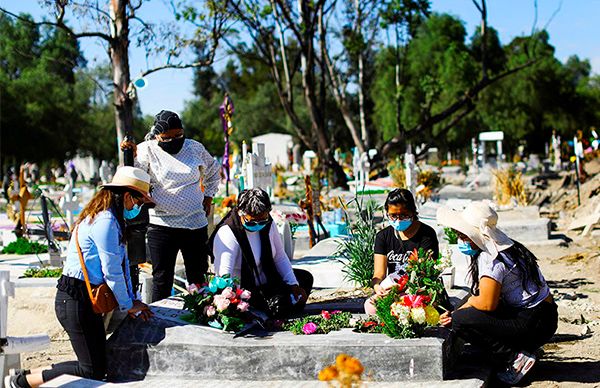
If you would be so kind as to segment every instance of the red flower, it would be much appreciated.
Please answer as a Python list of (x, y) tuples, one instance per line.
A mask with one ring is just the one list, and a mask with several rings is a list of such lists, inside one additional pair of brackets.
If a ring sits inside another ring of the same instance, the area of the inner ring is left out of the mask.
[(418, 253), (416, 247), (411, 253), (408, 260), (410, 264), (410, 262), (418, 262), (419, 258)]
[(322, 319), (329, 320), (331, 318), (331, 314), (327, 311), (326, 310), (322, 310), (321, 315), (324, 318)]
[(378, 324), (374, 321), (368, 321), (363, 324), (363, 327), (368, 328), (372, 327), (373, 326), (377, 325)]
[(418, 307), (422, 307), (432, 299), (428, 296), (422, 295), (413, 295), (407, 294), (402, 297), (400, 301), (401, 304), (412, 308)]
[(404, 290), (407, 284), (409, 278), (407, 274), (405, 274), (398, 279), (397, 283), (400, 291)]

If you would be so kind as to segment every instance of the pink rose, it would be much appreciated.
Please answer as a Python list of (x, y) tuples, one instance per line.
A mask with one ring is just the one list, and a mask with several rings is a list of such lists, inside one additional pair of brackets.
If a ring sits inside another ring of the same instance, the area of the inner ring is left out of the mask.
[(197, 285), (192, 283), (193, 284), (189, 284), (187, 288), (188, 293), (193, 295), (198, 293), (198, 287)]
[(302, 329), (303, 333), (307, 335), (313, 334), (317, 331), (317, 327), (318, 328), (316, 324), (312, 322), (309, 322), (305, 324)]
[(332, 315), (341, 313), (343, 311), (339, 310), (335, 310), (331, 312)]
[(322, 319), (329, 320), (331, 318), (331, 314), (327, 311), (326, 310), (322, 310), (321, 315), (324, 318)]
[(251, 297), (251, 292), (247, 290), (244, 290), (241, 294), (241, 299), (246, 300), (250, 299)]
[(249, 305), (250, 307), (249, 303), (242, 301), (240, 301), (237, 306), (237, 309), (241, 311), (241, 312), (245, 312), (248, 311)]
[(229, 307), (230, 303), (230, 300), (228, 299), (222, 298), (224, 299), (215, 299), (215, 306), (216, 304), (217, 311), (221, 312), (225, 310)]
[(209, 305), (204, 308), (204, 313), (207, 317), (211, 317), (215, 315), (216, 314), (216, 310), (214, 306), (213, 305)]
[(236, 296), (231, 287), (228, 287), (224, 289), (221, 294), (224, 298), (228, 299), (232, 299)]

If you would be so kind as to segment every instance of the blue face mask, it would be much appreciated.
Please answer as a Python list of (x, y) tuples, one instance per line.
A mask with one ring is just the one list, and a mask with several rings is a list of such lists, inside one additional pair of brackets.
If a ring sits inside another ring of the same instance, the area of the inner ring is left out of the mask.
[(257, 232), (263, 229), (266, 225), (266, 224), (247, 225), (244, 222), (243, 227), (250, 232)]
[(134, 204), (133, 208), (129, 210), (125, 208), (123, 210), (123, 215), (126, 220), (130, 220), (135, 218), (140, 214), (141, 210), (141, 206), (137, 204)]
[(404, 231), (408, 229), (412, 224), (413, 221), (410, 219), (406, 220), (390, 220), (390, 225), (397, 231)]
[(478, 249), (473, 249), (470, 243), (460, 240), (458, 242), (458, 248), (460, 252), (466, 255), (470, 256), (474, 256), (478, 253)]

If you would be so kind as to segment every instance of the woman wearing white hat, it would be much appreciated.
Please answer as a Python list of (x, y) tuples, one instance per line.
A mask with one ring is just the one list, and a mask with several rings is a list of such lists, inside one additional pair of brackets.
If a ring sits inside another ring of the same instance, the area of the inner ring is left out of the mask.
[(537, 260), (533, 254), (519, 242), (512, 240), (496, 227), (498, 214), (485, 203), (472, 202), (461, 213), (444, 207), (438, 210), (437, 219), (439, 224), (454, 229), (459, 237), (459, 248), (461, 252), (471, 257), (470, 273), (472, 278), (471, 291), (472, 295), (463, 306), (451, 313), (442, 314), (441, 321), (443, 325), (450, 326), (457, 334), (473, 344), (482, 347), (493, 355), (493, 360), (502, 363), (502, 369), (496, 376), (503, 382), (509, 384), (517, 384), (531, 368), (536, 360), (534, 352), (549, 340), (556, 331), (558, 319), (557, 307), (554, 302), (548, 286), (537, 264)]
[(67, 374), (100, 380), (104, 379), (106, 372), (106, 337), (102, 315), (94, 313), (86, 282), (96, 286), (104, 283), (109, 287), (121, 311), (127, 311), (131, 317), (139, 317), (146, 321), (152, 314), (147, 306), (135, 298), (131, 285), (129, 274), (129, 266), (125, 246), (125, 220), (136, 217), (143, 203), (152, 203), (149, 193), (150, 185), (150, 176), (141, 169), (132, 167), (121, 167), (117, 171), (111, 183), (104, 185), (84, 208), (75, 224), (68, 249), (62, 277), (58, 281), (55, 307), (57, 318), (67, 333), (78, 361), (61, 363), (31, 371), (18, 369), (12, 376), (6, 376), (5, 385), (12, 388), (27, 387), (36, 387), (63, 374)]

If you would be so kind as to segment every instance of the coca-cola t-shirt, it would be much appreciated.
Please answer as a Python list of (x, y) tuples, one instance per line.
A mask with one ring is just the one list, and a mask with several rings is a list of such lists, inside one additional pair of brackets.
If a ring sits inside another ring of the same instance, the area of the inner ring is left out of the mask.
[(426, 251), (433, 250), (433, 257), (437, 257), (439, 253), (439, 247), (436, 233), (434, 229), (422, 222), (414, 236), (407, 240), (402, 240), (397, 236), (393, 227), (389, 226), (377, 233), (375, 241), (374, 253), (387, 256), (387, 274), (395, 272), (401, 273), (405, 270), (409, 256), (414, 249), (422, 248)]

